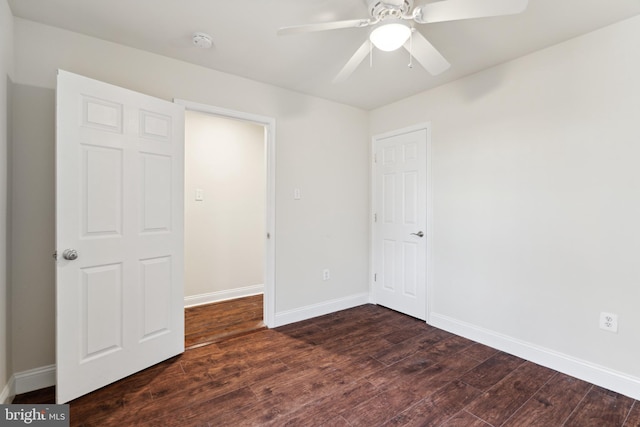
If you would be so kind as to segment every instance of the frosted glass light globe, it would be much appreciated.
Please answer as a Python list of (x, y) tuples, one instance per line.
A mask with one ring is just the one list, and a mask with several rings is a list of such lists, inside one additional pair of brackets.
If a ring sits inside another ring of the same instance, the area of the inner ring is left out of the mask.
[(388, 19), (372, 30), (370, 34), (370, 41), (379, 49), (383, 51), (393, 51), (401, 47), (407, 41), (411, 34), (411, 29), (403, 20), (397, 19)]

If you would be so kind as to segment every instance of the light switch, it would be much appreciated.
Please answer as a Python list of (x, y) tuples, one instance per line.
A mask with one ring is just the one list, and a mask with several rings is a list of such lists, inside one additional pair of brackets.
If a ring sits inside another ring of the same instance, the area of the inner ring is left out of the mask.
[(204, 200), (204, 196), (203, 189), (196, 189), (195, 192), (195, 201), (202, 201)]
[(294, 200), (300, 200), (301, 198), (301, 192), (299, 188), (295, 188), (294, 191)]

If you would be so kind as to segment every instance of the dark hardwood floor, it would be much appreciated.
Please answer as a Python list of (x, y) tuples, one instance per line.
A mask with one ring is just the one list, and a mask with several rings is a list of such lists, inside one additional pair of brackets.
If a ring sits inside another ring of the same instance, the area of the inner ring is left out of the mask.
[[(640, 402), (429, 326), (422, 322), (381, 307), (367, 305), (275, 329), (259, 331), (188, 350), (181, 355), (71, 402), (71, 426), (438, 426), (454, 427), (523, 426), (577, 426), (581, 427), (640, 426)], [(21, 402), (52, 403), (52, 389), (20, 396)]]
[(263, 321), (263, 295), (252, 296), (193, 307), (185, 308), (185, 347), (188, 349), (210, 344), (265, 328)]

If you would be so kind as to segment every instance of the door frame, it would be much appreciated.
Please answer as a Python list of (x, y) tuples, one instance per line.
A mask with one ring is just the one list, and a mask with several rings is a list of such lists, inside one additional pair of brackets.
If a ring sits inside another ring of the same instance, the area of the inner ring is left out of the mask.
[(218, 117), (242, 121), (263, 126), (265, 130), (264, 142), (265, 147), (266, 190), (265, 223), (265, 245), (264, 276), (263, 320), (266, 326), (270, 328), (275, 327), (275, 299), (276, 293), (275, 270), (275, 173), (276, 137), (276, 123), (275, 118), (218, 107), (180, 99), (174, 99), (174, 103), (184, 106), (186, 110), (211, 114)]
[(424, 122), (374, 135), (373, 134), (370, 150), (370, 175), (369, 179), (370, 185), (370, 231), (371, 241), (369, 253), (370, 264), (369, 279), (369, 302), (376, 305), (374, 275), (378, 269), (375, 263), (375, 220), (374, 216), (377, 197), (375, 176), (376, 160), (375, 155), (376, 145), (380, 140), (422, 130), (426, 130), (426, 187), (427, 191), (426, 204), (426, 258), (426, 299), (425, 303), (426, 307), (426, 323), (431, 324), (430, 318), (433, 304), (433, 291), (432, 287), (433, 281), (433, 200), (432, 155), (431, 130), (432, 127), (431, 122)]

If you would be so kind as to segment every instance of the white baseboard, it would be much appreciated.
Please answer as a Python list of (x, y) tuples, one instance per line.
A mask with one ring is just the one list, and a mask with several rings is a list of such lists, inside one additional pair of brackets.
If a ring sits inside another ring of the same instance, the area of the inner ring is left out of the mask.
[(262, 284), (233, 289), (209, 293), (184, 297), (184, 307), (190, 307), (228, 300), (232, 299), (245, 297), (264, 293), (264, 285)]
[(366, 304), (369, 302), (369, 293), (363, 293), (328, 301), (287, 311), (276, 313), (275, 318), (275, 323), (274, 327), (277, 327), (296, 322), (301, 321), (320, 316)]
[(433, 326), (489, 346), (563, 373), (580, 379), (638, 400), (640, 399), (640, 378), (635, 377), (537, 345), (523, 341), (446, 316), (432, 313), (429, 318), (429, 324)]
[(14, 376), (11, 376), (8, 382), (4, 387), (0, 393), (0, 404), (10, 404), (15, 396), (15, 381)]
[(15, 394), (20, 394), (48, 387), (56, 385), (56, 365), (49, 365), (47, 366), (41, 367), (17, 373), (14, 374), (15, 382)]

